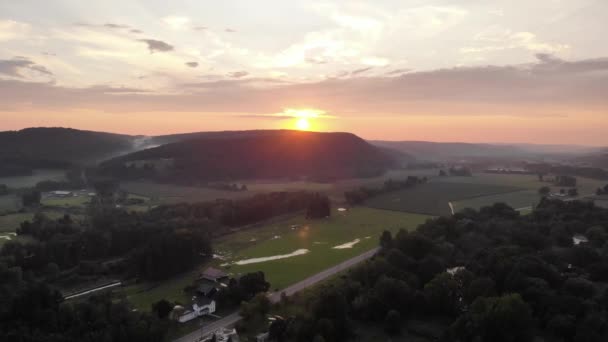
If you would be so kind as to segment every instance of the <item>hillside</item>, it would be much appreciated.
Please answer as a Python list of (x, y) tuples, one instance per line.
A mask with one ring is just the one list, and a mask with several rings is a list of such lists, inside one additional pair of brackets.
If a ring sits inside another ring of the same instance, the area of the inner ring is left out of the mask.
[(396, 161), (385, 152), (350, 133), (322, 133), (279, 130), (277, 131), (255, 131), (211, 133), (185, 140), (129, 154), (106, 162), (101, 165), (101, 173), (122, 178), (154, 178), (168, 181), (187, 182), (227, 179), (280, 178), (297, 178), (304, 177), (320, 179), (327, 179), (378, 175), (390, 167), (396, 165)]
[(65, 167), (71, 164), (78, 164), (91, 163), (106, 159), (118, 154), (132, 151), (134, 137), (116, 134), (61, 128), (30, 128), (17, 131), (10, 131), (0, 132), (0, 175), (16, 175), (30, 172), (34, 168), (44, 168)]

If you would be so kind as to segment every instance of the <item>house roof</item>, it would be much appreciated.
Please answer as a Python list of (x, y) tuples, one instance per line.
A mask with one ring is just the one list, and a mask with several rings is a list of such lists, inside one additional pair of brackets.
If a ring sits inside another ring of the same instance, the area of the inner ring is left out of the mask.
[(210, 304), (214, 301), (213, 300), (207, 297), (201, 296), (203, 297), (197, 297), (194, 303), (200, 307), (202, 307)]
[(225, 272), (219, 269), (212, 267), (208, 267), (202, 272), (201, 276), (207, 278), (216, 279), (225, 277), (229, 276)]
[(204, 293), (208, 293), (214, 289), (215, 289), (215, 284), (210, 282), (204, 282), (200, 283), (197, 289), (197, 291)]

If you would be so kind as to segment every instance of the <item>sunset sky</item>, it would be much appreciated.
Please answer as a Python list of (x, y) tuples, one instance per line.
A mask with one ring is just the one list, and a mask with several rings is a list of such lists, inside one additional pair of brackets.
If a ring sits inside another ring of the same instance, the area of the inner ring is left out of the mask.
[(164, 134), (177, 132), (274, 128), (304, 128), (303, 116), (310, 129), (324, 131), (349, 131), (370, 139), (490, 142), (519, 142), (594, 145), (608, 145), (608, 0), (403, 0), (345, 1), (223, 0), (160, 1), (5, 0), (0, 2), (0, 131), (35, 126), (60, 126), (135, 134)]

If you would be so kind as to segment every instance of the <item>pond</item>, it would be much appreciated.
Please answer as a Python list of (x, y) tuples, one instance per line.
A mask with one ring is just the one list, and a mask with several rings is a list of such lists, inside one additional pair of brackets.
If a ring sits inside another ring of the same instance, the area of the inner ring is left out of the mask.
[(255, 263), (259, 263), (276, 260), (283, 259), (306, 254), (310, 252), (308, 249), (299, 249), (289, 254), (277, 255), (265, 257), (254, 258), (241, 260), (231, 263), (222, 264), (221, 266), (228, 266), (232, 264), (241, 265), (251, 264)]

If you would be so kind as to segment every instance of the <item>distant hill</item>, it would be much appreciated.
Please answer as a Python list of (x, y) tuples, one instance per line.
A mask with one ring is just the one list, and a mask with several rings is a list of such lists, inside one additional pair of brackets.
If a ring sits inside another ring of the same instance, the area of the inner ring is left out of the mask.
[(386, 152), (349, 133), (324, 133), (283, 130), (273, 131), (253, 131), (202, 133), (191, 135), (185, 140), (179, 141), (184, 135), (175, 142), (133, 153), (104, 162), (100, 167), (101, 173), (122, 178), (155, 178), (168, 181), (189, 182), (230, 179), (275, 178), (299, 178), (328, 179), (351, 177), (361, 177), (379, 175), (388, 168), (397, 165), (397, 161)]
[(0, 132), (0, 175), (15, 175), (26, 174), (34, 168), (43, 168), (66, 167), (72, 164), (92, 163), (109, 158), (118, 154), (133, 151), (133, 137), (125, 135), (88, 131), (65, 128), (29, 128), (18, 131), (10, 131)]
[(419, 160), (442, 161), (452, 161), (462, 159), (509, 159), (516, 158), (525, 159), (530, 158), (534, 159), (539, 158), (568, 158), (573, 155), (580, 154), (596, 150), (598, 148), (580, 146), (560, 145), (513, 144), (489, 144), (473, 143), (410, 141), (370, 141), (373, 145), (394, 149), (406, 153)]
[(585, 155), (573, 159), (574, 162), (588, 165), (588, 166), (606, 169), (608, 169), (608, 150), (598, 152)]

